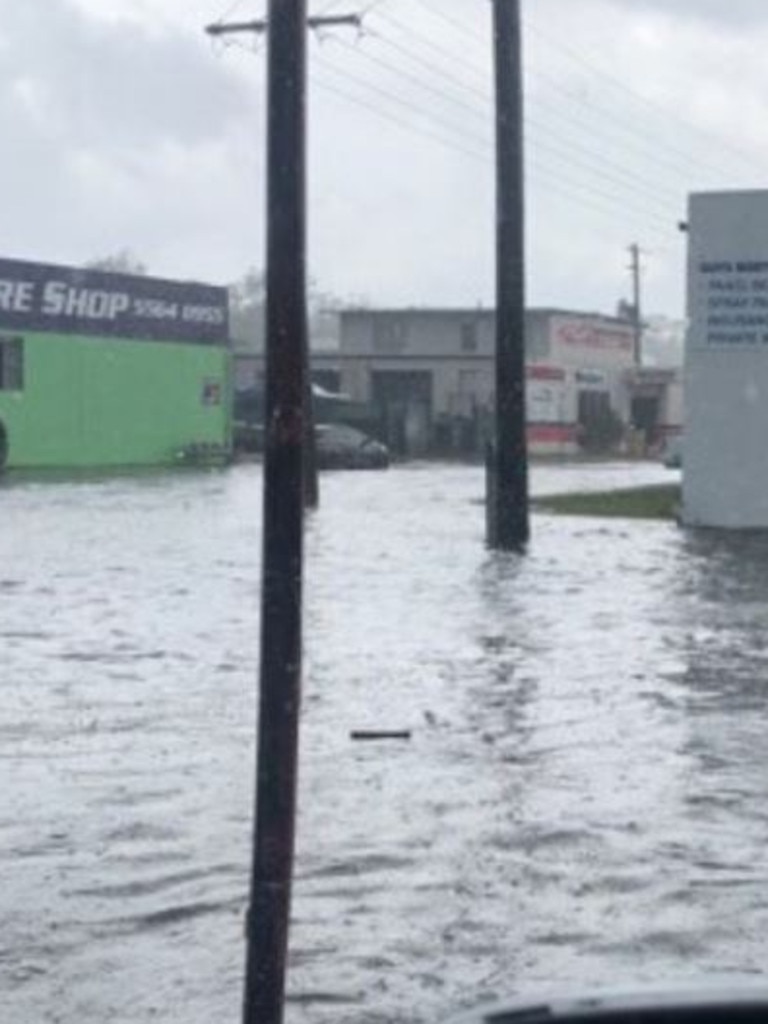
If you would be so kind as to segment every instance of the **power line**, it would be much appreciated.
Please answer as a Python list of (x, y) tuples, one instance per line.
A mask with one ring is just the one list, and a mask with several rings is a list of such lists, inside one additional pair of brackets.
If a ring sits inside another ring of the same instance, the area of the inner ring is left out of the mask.
[(543, 178), (547, 200), (553, 192), (569, 202), (571, 211), (582, 205), (610, 220), (614, 227), (621, 230), (629, 220), (641, 227), (648, 237), (656, 237), (669, 243), (671, 230), (676, 230), (673, 221), (664, 220), (627, 206), (623, 199), (589, 186), (583, 186), (568, 180), (564, 181), (554, 172), (547, 168), (536, 167), (535, 163), (531, 168), (532, 172), (529, 176), (530, 191), (534, 191), (537, 185), (539, 176)]
[(320, 11), (321, 16), (327, 16), (339, 6), (342, 0), (330, 0), (330, 2), (322, 8), (321, 13)]
[(437, 43), (433, 39), (418, 32), (395, 17), (389, 11), (386, 15), (378, 11), (376, 20), (382, 20), (407, 35), (418, 39), (422, 44), (443, 57), (447, 57), (453, 67), (459, 59), (466, 70), (470, 70), (478, 80), (482, 79), (484, 85), (488, 86), (490, 79), (490, 68), (484, 67), (467, 59), (465, 54), (460, 57), (453, 51)]
[[(452, 123), (436, 117), (432, 112), (376, 86), (365, 79), (341, 70), (326, 61), (321, 61), (325, 70), (338, 78), (345, 79), (410, 112), (416, 113), (421, 120), (425, 119), (456, 136), (448, 141), (443, 134), (438, 136), (438, 140), (474, 157), (491, 163), (492, 144), (478, 136), (470, 135)], [(561, 188), (570, 182), (577, 191), (598, 196), (625, 209), (630, 206), (626, 198), (573, 180), (563, 173), (562, 169), (554, 170), (544, 168), (543, 173), (549, 176), (554, 186)], [(654, 220), (656, 224), (666, 226), (677, 221), (676, 213), (659, 203), (655, 209), (647, 209), (640, 214), (646, 221)], [(625, 183), (607, 174), (602, 175), (598, 172), (588, 169), (591, 174), (604, 178), (610, 183), (626, 190)], [(356, 97), (355, 102), (375, 112), (382, 110)], [(403, 117), (396, 118), (388, 113), (388, 119), (403, 123)], [(346, 98), (350, 96), (336, 87), (335, 91)], [(430, 128), (429, 133), (435, 137), (435, 132)], [(670, 216), (668, 221), (662, 211)], [(640, 210), (635, 200), (635, 209)], [(540, 166), (537, 173), (543, 172)]]
[[(551, 169), (533, 163), (530, 179), (533, 191), (539, 188), (542, 179), (546, 186), (546, 197), (555, 196), (568, 201), (571, 209), (585, 208), (610, 221), (619, 231), (629, 222), (634, 222), (644, 228), (649, 237), (669, 240), (670, 225), (675, 222), (644, 213), (641, 209), (627, 205), (625, 199), (614, 194), (569, 180)], [(412, 134), (437, 143), (491, 169), (492, 160), (489, 154), (469, 148), (422, 125), (367, 101), (313, 74), (312, 81), (320, 89), (379, 118), (391, 123)], [(654, 224), (652, 233), (648, 231), (649, 224)]]
[(572, 61), (584, 66), (590, 73), (608, 82), (614, 87), (655, 112), (682, 126), (688, 131), (695, 133), (710, 144), (715, 143), (721, 148), (725, 148), (734, 154), (734, 158), (746, 165), (754, 172), (755, 168), (754, 157), (741, 150), (737, 147), (712, 133), (688, 121), (659, 103), (639, 93), (622, 81), (594, 64), (580, 53), (568, 45), (554, 39), (544, 32), (537, 26), (528, 21), (527, 28), (546, 42), (549, 46), (562, 52)]
[[(424, 0), (410, 0), (415, 3), (434, 17), (439, 18), (466, 37), (466, 35), (472, 36), (481, 42), (485, 48), (487, 40), (479, 31), (448, 14), (444, 9), (438, 9), (434, 8)], [(490, 39), (490, 28), (488, 37)]]
[(386, 3), (390, 2), (390, 0), (372, 0), (365, 8), (364, 6), (362, 13), (364, 17), (377, 10)]
[[(371, 0), (368, 4), (364, 6), (360, 12), (360, 16), (364, 17), (371, 13), (385, 3), (389, 2), (389, 0)], [(320, 17), (326, 17), (342, 3), (342, 0), (331, 0), (331, 2), (324, 7), (320, 14)]]
[[(619, 130), (647, 146), (654, 146), (653, 158), (674, 167), (677, 174), (689, 174), (688, 170), (683, 170), (679, 157), (688, 165), (700, 171), (704, 167), (719, 178), (724, 172), (711, 164), (691, 158), (689, 154), (660, 140), (652, 140), (647, 134), (624, 123), (601, 108), (580, 97), (573, 96), (566, 88), (550, 76), (529, 67), (527, 75), (545, 80), (573, 102), (580, 104), (600, 115), (611, 119)], [(368, 29), (367, 33), (421, 67), (426, 67), (446, 81), (450, 82), (452, 87), (490, 102), (490, 93), (465, 82), (443, 68), (425, 60), (422, 54), (398, 41), (393, 40), (379, 31)], [(454, 67), (458, 64), (465, 69), (474, 70), (477, 66), (469, 62), (464, 54), (460, 55), (436, 44), (398, 21), (390, 15), (378, 17), (442, 54), (446, 55)], [(667, 148), (674, 157), (659, 155), (658, 150)], [(572, 116), (557, 111), (556, 116), (567, 119)], [(535, 106), (538, 101), (533, 99), (529, 106)], [(588, 126), (588, 130), (595, 130), (593, 126)]]
[[(562, 146), (538, 139), (531, 139), (532, 149), (548, 150), (558, 157), (567, 156), (570, 170), (575, 166), (583, 168), (591, 175), (625, 190), (631, 189), (635, 195), (639, 191), (646, 195), (645, 204), (653, 203), (655, 216), (668, 215), (671, 221), (677, 221), (679, 208), (677, 197), (665, 202), (652, 187), (636, 176), (628, 174), (615, 175), (602, 167), (595, 167), (593, 160), (574, 155), (570, 150), (563, 150)], [(464, 146), (468, 142), (487, 153), (492, 153), (492, 143), (488, 138), (468, 131), (454, 122), (437, 115), (414, 102), (405, 99), (373, 83), (368, 79), (341, 69), (327, 61), (321, 60), (322, 65), (332, 74), (346, 79), (396, 105), (436, 123), (441, 129), (459, 137)], [(556, 172), (562, 177), (564, 173), (562, 167)]]
[(490, 31), (488, 28), (488, 36), (486, 39), (478, 30), (463, 22), (460, 18), (448, 13), (441, 8), (435, 8), (424, 0), (411, 0), (416, 4), (434, 17), (436, 17), (456, 31), (460, 33), (463, 38), (470, 36), (477, 40), (481, 45), (483, 50), (487, 50), (487, 44), (490, 37)]
[(489, 157), (481, 151), (471, 149), (428, 128), (410, 122), (406, 119), (374, 105), (359, 97), (349, 93), (313, 74), (312, 80), (318, 87), (362, 108), (366, 111), (417, 134), (438, 142), (444, 146), (484, 164), (489, 165)]
[(229, 4), (219, 17), (218, 22), (222, 22), (226, 21), (232, 17), (243, 4), (246, 0), (233, 0), (233, 2)]
[(671, 209), (673, 203), (677, 208), (678, 197), (673, 197), (670, 191), (668, 200), (661, 198), (661, 193), (638, 175), (622, 169), (616, 171), (605, 169), (617, 167), (609, 162), (605, 162), (604, 167), (596, 166), (596, 162), (600, 157), (594, 159), (590, 156), (586, 158), (581, 155), (575, 157), (572, 149), (567, 146), (536, 138), (530, 139), (532, 145), (548, 151), (561, 158), (565, 157), (573, 163), (580, 164), (589, 169), (590, 173), (606, 181), (619, 183), (628, 188), (641, 191), (647, 198), (647, 202), (652, 202), (660, 208), (666, 210)]
[[(666, 211), (673, 205), (676, 209), (680, 201), (679, 195), (655, 187), (644, 178), (578, 142), (569, 143), (563, 140), (558, 132), (547, 125), (529, 116), (525, 122), (545, 136), (550, 136), (553, 141), (536, 137), (531, 139), (532, 144), (559, 157), (564, 156), (571, 162), (581, 163), (597, 177), (611, 182), (618, 181), (644, 193), (652, 203)], [(385, 61), (340, 40), (339, 44), (359, 56), (364, 58), (409, 81), (446, 101), (455, 103), (468, 110), (485, 121), (488, 115), (463, 101), (457, 100), (449, 94)], [(366, 79), (335, 69), (338, 74), (345, 73), (352, 79), (398, 103), (414, 107), (414, 103), (395, 96)], [(435, 115), (435, 119), (451, 130), (470, 136), (466, 129)], [(491, 140), (472, 133), (472, 141), (491, 148)]]
[[(720, 138), (681, 117), (655, 101), (644, 96), (619, 79), (595, 65), (580, 52), (565, 44), (555, 40), (528, 19), (525, 23), (527, 29), (542, 39), (551, 47), (561, 51), (571, 60), (581, 65), (591, 74), (607, 82), (647, 108), (704, 139), (710, 144), (714, 142), (721, 148), (729, 149), (742, 164), (748, 164), (754, 172), (754, 158)], [(485, 40), (481, 34), (471, 26), (442, 9), (433, 8), (426, 0), (411, 0), (435, 18), (440, 19), (461, 35), (465, 43), (468, 36), (480, 42), (485, 50)], [(659, 140), (658, 144), (662, 145), (681, 156), (687, 161), (691, 160), (690, 155), (683, 150)], [(719, 176), (724, 172), (705, 160), (704, 164)], [(579, 99), (578, 101), (590, 105), (585, 101)]]
[[(653, 151), (646, 154), (653, 157), (654, 161), (664, 163), (679, 175), (689, 176), (693, 167), (698, 172), (705, 168), (719, 177), (722, 171), (709, 164), (703, 164), (684, 151), (654, 138), (608, 111), (585, 99), (571, 93), (569, 89), (552, 76), (529, 67), (527, 74), (532, 78), (544, 81), (551, 88), (559, 92), (572, 103), (585, 107), (587, 110), (607, 119), (614, 127), (606, 129), (624, 134), (638, 152), (642, 151), (641, 147)], [(529, 104), (541, 106), (547, 113), (570, 123), (574, 118), (574, 112), (570, 110), (566, 112), (557, 107), (538, 98), (531, 98)], [(586, 130), (592, 132), (602, 130), (582, 118), (578, 119), (578, 111), (576, 117)], [(622, 146), (627, 146), (626, 142), (622, 141)]]
[(474, 143), (489, 151), (493, 148), (489, 138), (471, 132), (442, 116), (425, 110), (421, 106), (384, 89), (367, 79), (346, 70), (342, 70), (323, 58), (315, 58), (330, 72), (364, 87), (390, 101), (421, 116), (426, 116), (437, 123), (442, 127), (472, 141)]
[[(329, 73), (370, 91), (410, 113), (416, 114), (419, 120), (415, 122), (351, 94), (331, 83), (316, 79), (319, 87), (375, 115), (487, 166), (491, 165), (491, 143), (480, 136), (472, 135), (450, 121), (435, 117), (434, 113), (374, 85), (367, 80), (340, 70), (324, 60), (323, 65)], [(579, 207), (585, 207), (612, 221), (617, 226), (631, 220), (641, 223), (647, 231), (649, 224), (655, 225), (657, 230), (667, 230), (670, 223), (676, 223), (676, 217), (662, 217), (661, 211), (638, 204), (636, 193), (631, 203), (626, 200), (626, 184), (607, 174), (601, 175), (608, 183), (625, 191), (624, 196), (577, 180), (563, 173), (563, 168), (553, 169), (542, 163), (534, 149), (531, 162), (532, 184), (538, 188), (541, 179), (546, 185), (548, 192), (568, 198)], [(580, 169), (577, 162), (571, 160), (569, 171)], [(598, 176), (591, 169), (587, 169), (587, 174)]]
[(565, 189), (578, 192), (579, 196), (595, 197), (622, 212), (629, 211), (634, 218), (646, 224), (651, 223), (664, 231), (668, 230), (670, 224), (677, 224), (675, 218), (666, 216), (657, 210), (627, 202), (626, 195), (606, 190), (605, 186), (595, 186), (593, 182), (586, 183), (573, 177), (565, 176), (559, 170), (538, 162), (539, 158), (534, 155), (529, 159), (528, 164), (532, 172), (532, 181), (538, 173), (547, 178), (549, 186), (560, 190)]
[(412, 82), (421, 88), (468, 111), (475, 116), (487, 122), (488, 114), (467, 101), (452, 96), (444, 90), (437, 87), (425, 81), (412, 73), (405, 71), (367, 51), (351, 44), (344, 40), (336, 39), (335, 42), (342, 47), (396, 75)]
[[(458, 86), (462, 91), (474, 94), (490, 104), (491, 97), (488, 88), (482, 90), (459, 79), (455, 75), (444, 68), (425, 58), (423, 54), (405, 45), (369, 28), (367, 34), (404, 55), (409, 59), (417, 63), (421, 69), (426, 69), (450, 82), (454, 87)], [(449, 54), (453, 67), (457, 62), (461, 63), (461, 59), (447, 51), (443, 51)], [(423, 42), (427, 41), (423, 37), (414, 32), (409, 34)], [(385, 20), (390, 22), (396, 27), (400, 24), (388, 16)], [(383, 18), (380, 14), (378, 17)]]

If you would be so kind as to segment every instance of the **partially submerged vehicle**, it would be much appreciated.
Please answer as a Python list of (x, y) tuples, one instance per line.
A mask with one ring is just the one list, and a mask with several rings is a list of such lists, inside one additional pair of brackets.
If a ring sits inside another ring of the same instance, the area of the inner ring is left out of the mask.
[(683, 460), (683, 435), (679, 435), (670, 438), (667, 442), (663, 452), (663, 462), (664, 466), (670, 469), (678, 469), (682, 468)]
[(388, 467), (390, 462), (390, 453), (386, 446), (356, 428), (338, 424), (325, 424), (316, 426), (316, 452), (318, 469), (383, 469)]

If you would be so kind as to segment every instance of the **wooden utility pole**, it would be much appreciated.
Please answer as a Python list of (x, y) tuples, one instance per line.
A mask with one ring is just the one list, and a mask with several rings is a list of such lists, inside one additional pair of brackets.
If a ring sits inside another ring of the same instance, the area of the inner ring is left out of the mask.
[(307, 382), (306, 209), (305, 180), (306, 42), (306, 0), (271, 0), (268, 57), (267, 299), (266, 312), (267, 362), (261, 617), (260, 687), (255, 820), (249, 909), (246, 930), (247, 950), (243, 1024), (281, 1024), (283, 1019), (293, 865), (298, 759), (298, 732), (302, 671), (303, 522), (305, 494), (304, 455)]
[(633, 243), (629, 248), (631, 259), (630, 269), (632, 277), (633, 300), (632, 305), (632, 319), (634, 331), (634, 359), (636, 366), (642, 366), (642, 350), (643, 330), (641, 300), (641, 276), (642, 272), (641, 261), (641, 251), (638, 243)]
[(495, 385), (496, 417), (495, 445), (490, 455), (488, 497), (488, 544), (499, 550), (522, 550), (529, 538), (528, 468), (525, 397), (525, 294), (522, 52), (520, 0), (492, 0), (495, 71), (496, 115), (497, 230), (496, 255), (496, 358)]
[[(312, 394), (311, 374), (308, 369), (306, 373), (303, 417), (304, 423), (304, 499), (306, 508), (317, 508), (319, 504), (319, 480), (317, 466), (316, 444), (314, 424), (314, 406)], [(208, 25), (205, 30), (208, 35), (214, 38), (220, 38), (240, 34), (268, 34), (271, 18), (236, 22), (219, 22)], [(362, 16), (357, 14), (332, 15), (305, 17), (304, 24), (311, 30), (338, 27), (362, 27)], [(309, 368), (310, 360), (308, 329), (304, 327), (303, 336), (306, 349), (305, 360)], [(306, 160), (303, 151), (301, 160)]]
[[(298, 763), (298, 735), (302, 672), (302, 615), (304, 512), (307, 488), (305, 457), (311, 390), (309, 372), (306, 255), (306, 80), (307, 0), (270, 0), (268, 21), (208, 26), (209, 34), (219, 36), (232, 32), (268, 30), (267, 281), (266, 317), (267, 359), (259, 710), (255, 818), (249, 906), (246, 929), (247, 948), (243, 1024), (281, 1024), (283, 1019), (293, 867)], [(310, 27), (319, 27), (322, 19), (310, 19)]]

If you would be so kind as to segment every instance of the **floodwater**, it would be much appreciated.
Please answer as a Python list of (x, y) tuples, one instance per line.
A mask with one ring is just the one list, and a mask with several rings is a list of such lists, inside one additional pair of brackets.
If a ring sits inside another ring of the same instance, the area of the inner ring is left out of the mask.
[[(768, 539), (688, 533), (672, 524), (536, 517), (529, 556), (492, 556), (483, 548), (482, 476), (475, 468), (414, 466), (382, 473), (325, 475), (322, 506), (308, 528), (307, 652), (290, 1022), (436, 1022), (487, 997), (594, 984), (666, 983), (712, 973), (765, 971), (768, 927)], [(251, 808), (257, 631), (260, 470), (247, 465), (228, 472), (61, 482), (9, 482), (0, 492), (0, 651), (2, 660), (0, 834), (0, 1017), (17, 1022), (206, 1024), (238, 1020)], [(610, 466), (536, 469), (533, 486), (540, 492), (671, 478), (662, 468)], [(355, 744), (351, 729), (411, 729), (409, 743)]]

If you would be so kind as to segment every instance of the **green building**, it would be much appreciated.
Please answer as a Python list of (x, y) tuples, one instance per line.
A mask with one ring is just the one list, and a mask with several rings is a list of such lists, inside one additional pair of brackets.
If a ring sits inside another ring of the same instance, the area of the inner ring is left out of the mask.
[(232, 443), (227, 289), (197, 284), (0, 259), (0, 465), (11, 468), (98, 467), (165, 465), (186, 461), (221, 461), (227, 457)]

